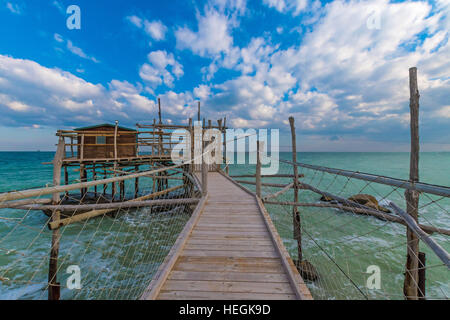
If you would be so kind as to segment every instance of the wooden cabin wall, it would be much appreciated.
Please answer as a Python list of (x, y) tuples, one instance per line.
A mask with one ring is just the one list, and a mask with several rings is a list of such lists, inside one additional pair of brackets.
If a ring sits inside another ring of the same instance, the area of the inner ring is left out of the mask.
[[(106, 136), (106, 145), (95, 145), (96, 141), (96, 136), (85, 136), (84, 141), (84, 149), (83, 151), (84, 159), (91, 159), (114, 158), (114, 136)], [(132, 157), (136, 156), (136, 133), (130, 131), (130, 134), (119, 133), (117, 137), (117, 158)], [(114, 134), (114, 127), (97, 127), (84, 130), (86, 133), (98, 131), (106, 132), (110, 134)], [(78, 136), (78, 144), (81, 144), (81, 133)], [(81, 150), (78, 146), (78, 158), (80, 158)], [(119, 129), (119, 131), (124, 131), (123, 129)], [(119, 145), (121, 144), (130, 144), (128, 145)]]

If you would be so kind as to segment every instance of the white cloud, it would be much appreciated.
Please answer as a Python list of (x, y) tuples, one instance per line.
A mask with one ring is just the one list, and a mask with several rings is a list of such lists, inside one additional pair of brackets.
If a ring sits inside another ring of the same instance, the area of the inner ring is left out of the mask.
[(94, 62), (95, 63), (99, 63), (99, 62), (95, 57), (89, 56), (80, 48), (73, 45), (72, 41), (68, 40), (67, 43), (67, 49), (74, 54), (84, 59), (90, 60)]
[(167, 53), (166, 51), (158, 50), (149, 53), (148, 58), (150, 64), (145, 63), (140, 70), (140, 76), (144, 81), (148, 83), (154, 88), (162, 84), (163, 83), (171, 88), (173, 86), (174, 76), (178, 79), (184, 75), (183, 67), (180, 63), (176, 61), (172, 53)]
[(230, 34), (231, 25), (232, 23), (225, 14), (222, 14), (212, 9), (208, 9), (204, 16), (197, 15), (197, 20), (198, 24), (196, 32), (186, 27), (179, 28), (175, 33), (177, 41), (177, 47), (181, 49), (189, 49), (196, 54), (201, 56), (216, 55), (222, 52), (228, 52), (233, 44), (233, 39)]
[(140, 29), (144, 30), (144, 32), (154, 40), (156, 41), (160, 41), (164, 40), (168, 29), (162, 22), (158, 20), (152, 21), (146, 20), (134, 15), (133, 16), (129, 16), (125, 18), (136, 27)]
[(54, 38), (57, 42), (62, 43), (64, 42), (64, 40), (62, 36), (57, 33), (55, 33), (54, 36)]
[(7, 2), (6, 4), (6, 8), (11, 12), (15, 14), (21, 15), (22, 11), (18, 4), (15, 4), (11, 2)]
[(112, 116), (127, 119), (131, 113), (139, 120), (155, 112), (154, 102), (142, 95), (142, 87), (133, 85), (125, 81), (111, 80), (108, 89), (99, 84), (92, 84), (68, 72), (55, 68), (47, 68), (33, 61), (13, 58), (8, 56), (0, 55), (0, 109), (3, 125), (18, 126), (31, 125), (35, 124), (57, 126), (74, 126), (89, 123), (112, 121)]
[(307, 8), (308, 4), (308, 0), (263, 0), (263, 3), (269, 7), (273, 8), (282, 13), (291, 12), (292, 12), (293, 17), (298, 15)]
[(167, 31), (167, 27), (160, 21), (154, 21), (150, 22), (146, 20), (144, 22), (144, 27), (147, 34), (153, 39), (157, 41), (160, 41), (165, 39), (165, 35)]

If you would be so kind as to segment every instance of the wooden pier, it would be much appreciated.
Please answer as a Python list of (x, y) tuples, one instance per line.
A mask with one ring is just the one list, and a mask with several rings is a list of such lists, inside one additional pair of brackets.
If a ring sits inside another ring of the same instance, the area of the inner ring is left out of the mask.
[(176, 243), (141, 298), (145, 300), (156, 299), (289, 299), (311, 300), (312, 296), (293, 263), (260, 199), (221, 172), (208, 172), (207, 194), (202, 199), (189, 222), (178, 238)]

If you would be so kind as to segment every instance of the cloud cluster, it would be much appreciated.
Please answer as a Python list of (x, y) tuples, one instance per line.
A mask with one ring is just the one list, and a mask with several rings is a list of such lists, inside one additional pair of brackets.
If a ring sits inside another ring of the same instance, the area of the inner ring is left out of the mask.
[(111, 80), (108, 89), (101, 85), (88, 82), (68, 72), (55, 68), (48, 68), (29, 60), (18, 59), (8, 56), (0, 55), (0, 111), (2, 115), (2, 125), (17, 126), (29, 126), (35, 124), (50, 126), (73, 126), (102, 121), (112, 121), (118, 117), (133, 122), (136, 118), (130, 119), (130, 112), (136, 116), (147, 117), (155, 111), (155, 102), (140, 94), (144, 89), (140, 86), (135, 86), (125, 81)]
[(128, 16), (126, 19), (132, 24), (136, 27), (145, 31), (146, 34), (152, 39), (156, 41), (160, 41), (165, 40), (166, 34), (168, 29), (167, 28), (162, 22), (158, 20), (152, 21), (146, 20), (148, 19), (143, 19), (137, 16)]
[(184, 75), (183, 67), (180, 63), (176, 61), (172, 53), (167, 53), (166, 51), (158, 50), (157, 51), (153, 51), (148, 54), (148, 59), (149, 63), (144, 63), (140, 69), (139, 74), (142, 80), (148, 84), (153, 88), (157, 87), (163, 83), (169, 87), (173, 87), (174, 76), (178, 79)]

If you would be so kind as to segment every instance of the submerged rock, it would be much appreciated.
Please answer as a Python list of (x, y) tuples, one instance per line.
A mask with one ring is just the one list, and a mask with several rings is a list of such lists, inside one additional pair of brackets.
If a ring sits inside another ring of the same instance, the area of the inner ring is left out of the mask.
[(352, 196), (347, 199), (354, 202), (355, 202), (359, 204), (364, 205), (370, 208), (384, 212), (388, 213), (392, 212), (390, 210), (379, 205), (378, 200), (377, 202), (376, 198), (371, 195), (365, 194), (358, 194)]

